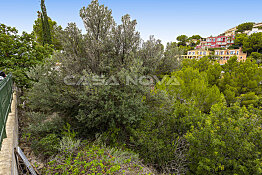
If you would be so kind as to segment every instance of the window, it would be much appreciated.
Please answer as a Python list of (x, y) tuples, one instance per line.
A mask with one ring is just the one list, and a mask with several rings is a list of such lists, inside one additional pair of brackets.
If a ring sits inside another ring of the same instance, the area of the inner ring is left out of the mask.
[(203, 55), (206, 55), (206, 52), (203, 52)]
[(202, 52), (200, 52), (200, 55), (202, 55)]
[(237, 51), (237, 55), (239, 55), (239, 51)]
[(195, 55), (195, 52), (192, 52), (192, 55)]
[(191, 55), (191, 52), (188, 52), (188, 55)]
[(217, 40), (214, 38), (213, 41), (214, 42)]
[(221, 50), (220, 55), (223, 55), (225, 53), (222, 51)]

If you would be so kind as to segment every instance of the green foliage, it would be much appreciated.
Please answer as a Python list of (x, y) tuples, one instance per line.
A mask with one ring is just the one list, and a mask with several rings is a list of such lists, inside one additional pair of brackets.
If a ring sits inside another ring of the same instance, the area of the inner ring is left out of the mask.
[[(81, 101), (78, 115), (76, 116), (79, 121), (84, 125), (86, 129), (90, 129), (94, 132), (100, 133), (105, 131), (109, 128), (120, 128), (122, 133), (124, 133), (126, 128), (131, 126), (135, 126), (142, 118), (147, 110), (145, 105), (143, 101), (142, 91), (141, 91), (135, 87), (118, 87), (106, 86), (103, 88), (96, 88), (96, 94), (90, 94), (90, 96), (83, 96), (83, 98), (80, 97), (79, 100)], [(136, 96), (131, 96), (127, 94), (136, 94)], [(85, 94), (88, 92), (82, 92)], [(93, 111), (91, 113), (87, 111)], [(88, 104), (95, 104), (91, 105)]]
[(240, 34), (236, 35), (235, 43), (234, 45), (238, 47), (243, 47), (243, 51), (248, 53), (249, 56), (252, 52), (256, 52), (261, 53), (262, 51), (262, 33), (254, 33), (249, 36), (248, 36), (245, 34)]
[(262, 51), (262, 33), (253, 33), (255, 34), (250, 35), (246, 41), (245, 43), (244, 41), (243, 47), (244, 51), (249, 52), (247, 53), (257, 52), (261, 53)]
[[(42, 113), (30, 113), (31, 124), (28, 128), (27, 140), (32, 141), (32, 146), (36, 152), (47, 157), (59, 154), (46, 168), (44, 174), (147, 174), (148, 170), (140, 166), (138, 155), (115, 148), (92, 146), (84, 148), (80, 138), (84, 142), (98, 140), (102, 144), (133, 149), (145, 163), (156, 167), (162, 173), (173, 174), (261, 174), (261, 111), (259, 107), (262, 103), (262, 69), (253, 61), (249, 59), (245, 62), (238, 62), (236, 57), (232, 57), (225, 65), (221, 66), (213, 60), (205, 56), (199, 60), (183, 60), (179, 58), (182, 52), (193, 48), (186, 45), (189, 37), (182, 35), (176, 39), (181, 43), (168, 43), (165, 50), (160, 40), (150, 36), (148, 41), (141, 42), (140, 34), (136, 30), (136, 22), (128, 14), (122, 17), (121, 24), (117, 25), (113, 19), (111, 10), (94, 0), (88, 6), (81, 9), (80, 14), (86, 29), (86, 35), (78, 28), (75, 23), (71, 23), (63, 30), (59, 32), (63, 51), (54, 53), (52, 59), (47, 59), (45, 64), (35, 66), (27, 72), (27, 76), (34, 81), (33, 87), (27, 94), (30, 110), (37, 111)], [(239, 34), (236, 44), (240, 45), (249, 52), (258, 52), (251, 55), (253, 59), (260, 57), (260, 34), (248, 36)], [(153, 75), (161, 81), (147, 85), (135, 84), (127, 85), (126, 77), (130, 77), (136, 81), (137, 77)], [(189, 39), (200, 39), (200, 36), (193, 36)]]
[(0, 70), (4, 70), (7, 73), (12, 73), (17, 86), (27, 88), (30, 84), (30, 80), (26, 74), (26, 71), (38, 64), (42, 64), (45, 58), (49, 57), (53, 50), (47, 45), (41, 46), (36, 42), (35, 42), (32, 34), (28, 34), (24, 32), (20, 37), (17, 33), (19, 32), (15, 28), (9, 27), (3, 24), (0, 24)]
[(244, 41), (245, 43), (248, 38), (247, 34), (237, 34), (235, 40), (234, 41), (234, 45), (239, 47), (243, 47)]
[(241, 24), (237, 26), (237, 31), (235, 32), (243, 32), (247, 30), (252, 30), (253, 27), (255, 23), (253, 22), (247, 22), (242, 24)]
[(48, 115), (43, 113), (29, 112), (25, 115), (27, 116), (27, 120), (31, 122), (30, 123), (28, 127), (26, 128), (25, 129), (26, 132), (30, 133), (32, 139), (39, 140), (49, 134), (59, 134), (63, 125), (63, 121), (61, 121), (61, 118), (56, 114)]
[(195, 39), (200, 40), (202, 37), (199, 35), (194, 35), (189, 38), (190, 39)]
[(140, 127), (133, 131), (133, 136), (131, 140), (140, 156), (147, 163), (155, 165), (160, 172), (172, 173), (177, 174), (183, 174), (187, 172), (187, 153), (189, 146), (187, 142), (184, 137), (184, 135), (190, 128), (192, 123), (196, 122), (201, 119), (202, 115), (198, 109), (192, 105), (182, 104), (178, 101), (171, 98), (166, 94), (160, 91), (156, 95), (162, 96), (162, 100), (158, 97), (156, 101), (149, 102), (154, 110), (155, 111), (151, 111), (146, 118), (142, 121)]
[(188, 39), (189, 38), (185, 35), (181, 35), (176, 38), (177, 40), (178, 42), (179, 40), (178, 46), (182, 45), (185, 46), (186, 46), (186, 42)]
[(262, 58), (262, 54), (257, 52), (252, 52), (251, 57), (256, 60), (261, 60)]
[(255, 33), (249, 36), (249, 43), (245, 43), (244, 46), (244, 48), (248, 51), (246, 52), (251, 52), (252, 49), (252, 52), (256, 52), (254, 51), (261, 53), (262, 51), (262, 33)]
[[(172, 73), (172, 77), (175, 77), (179, 82), (179, 86), (165, 86), (164, 84), (160, 86), (162, 90), (163, 89), (167, 90), (168, 93), (174, 95), (174, 98), (178, 99), (183, 102), (189, 104), (193, 104), (197, 107), (203, 112), (209, 112), (210, 109), (212, 105), (218, 102), (223, 99), (222, 95), (216, 85), (210, 86), (208, 83), (208, 78), (213, 78), (212, 81), (215, 81), (213, 76), (208, 76), (206, 72), (201, 72), (196, 68), (190, 67), (186, 67), (179, 71)], [(168, 79), (165, 81), (168, 82)]]
[(60, 140), (60, 143), (59, 152), (63, 153), (68, 155), (74, 153), (81, 145), (80, 146), (81, 141), (79, 140), (77, 140), (71, 137), (65, 136)]
[[(72, 156), (65, 157), (63, 156), (59, 156), (55, 159), (49, 162), (43, 173), (46, 174), (60, 174), (64, 175), (69, 174), (73, 174), (77, 175), (82, 174), (95, 174), (99, 175), (106, 174), (151, 174), (151, 172), (139, 165), (136, 161), (132, 160), (132, 156), (128, 157), (123, 157), (123, 154), (119, 154), (120, 151), (116, 150), (113, 153), (112, 150), (101, 148), (97, 146), (89, 146), (81, 150), (76, 154)], [(118, 162), (121, 157), (122, 161)]]
[[(99, 5), (98, 1), (92, 1), (90, 5), (81, 9), (80, 15), (84, 22), (86, 28), (87, 34), (83, 35), (73, 22), (62, 32), (62, 36), (63, 52), (58, 52), (43, 66), (38, 66), (30, 71), (28, 75), (35, 81), (34, 86), (28, 94), (30, 107), (34, 110), (39, 110), (46, 113), (52, 112), (56, 112), (63, 116), (63, 121), (68, 122), (82, 137), (99, 135), (107, 131), (111, 131), (116, 135), (122, 136), (120, 140), (128, 140), (130, 129), (136, 127), (143, 118), (149, 109), (145, 103), (144, 98), (150, 98), (151, 87), (139, 84), (135, 85), (126, 85), (126, 78), (130, 77), (133, 79), (152, 73), (152, 77), (156, 72), (159, 76), (166, 71), (171, 71), (179, 66), (179, 57), (181, 50), (175, 46), (169, 47), (165, 56), (162, 43), (152, 37), (141, 46), (139, 32), (136, 31), (136, 21), (131, 19), (129, 15), (122, 16), (122, 24), (116, 25), (112, 16), (112, 11), (103, 5)], [(70, 74), (75, 77), (73, 80), (76, 84), (69, 86), (64, 81)], [(112, 76), (118, 82), (112, 86), (113, 81), (108, 81)], [(62, 66), (56, 66), (57, 61)], [(100, 24), (94, 25), (98, 20)], [(104, 76), (105, 80), (101, 80)], [(115, 133), (117, 130), (119, 134)]]
[(189, 163), (190, 174), (261, 174), (261, 143), (262, 139), (261, 134), (261, 111), (258, 110), (252, 107), (248, 108), (242, 107), (242, 108), (236, 105), (232, 107), (228, 108), (222, 104), (217, 104), (212, 107), (211, 114), (207, 116), (204, 122), (198, 124), (198, 127), (191, 130), (186, 137), (190, 145), (189, 153), (188, 157)]
[(192, 46), (190, 47), (194, 47), (200, 44), (200, 39), (203, 38), (199, 35), (192, 35), (194, 36), (189, 37), (187, 41), (187, 45)]
[[(145, 67), (145, 74), (159, 74), (159, 72), (155, 72), (159, 69), (159, 64), (161, 61), (164, 65), (165, 62), (163, 58), (164, 48), (164, 47), (161, 42), (161, 40), (158, 40), (153, 37), (155, 36), (150, 36), (149, 40), (146, 41), (142, 43), (142, 47), (140, 51), (139, 52), (140, 57), (143, 61), (143, 67)], [(174, 59), (176, 59), (176, 56), (178, 55), (174, 55)], [(174, 65), (176, 65), (175, 63)]]
[(159, 75), (171, 74), (174, 70), (178, 70), (181, 66), (181, 55), (183, 55), (183, 49), (186, 49), (184, 48), (180, 48), (183, 46), (177, 47), (177, 44), (173, 42), (169, 43), (168, 42), (165, 50), (164, 55), (160, 61), (159, 67), (156, 69), (158, 70), (157, 73)]
[[(190, 130), (192, 126), (196, 126), (198, 122), (203, 120), (205, 115), (203, 112), (208, 113), (213, 105), (224, 101), (223, 95), (220, 92), (216, 85), (210, 86), (208, 83), (208, 77), (205, 71), (208, 70), (214, 74), (214, 76), (210, 77), (210, 81), (220, 77), (221, 70), (216, 78), (216, 72), (212, 72), (218, 65), (214, 65), (206, 59), (198, 61), (190, 60), (184, 60), (182, 70), (174, 72), (170, 78), (166, 77), (162, 79), (162, 84), (157, 84), (155, 92), (155, 100), (149, 98), (147, 101), (150, 105), (150, 111), (141, 123), (137, 129), (133, 130), (132, 143), (136, 145), (136, 149), (144, 160), (148, 163), (156, 164), (157, 168), (163, 172), (179, 174), (187, 172), (187, 159), (186, 157), (189, 146), (184, 136)], [(175, 77), (179, 83), (179, 85), (167, 85), (171, 78), (171, 77)], [(199, 72), (198, 68), (202, 68), (202, 72)]]
[(33, 140), (31, 145), (34, 151), (37, 155), (40, 154), (45, 157), (56, 156), (59, 150), (59, 146), (60, 140), (56, 134), (50, 134), (44, 137), (39, 140)]
[(251, 58), (255, 60), (256, 60), (257, 64), (261, 64), (262, 62), (262, 54), (257, 52), (252, 52), (251, 54)]
[(253, 62), (249, 59), (244, 62), (238, 62), (236, 57), (232, 57), (224, 67), (223, 72), (224, 70), (223, 77), (218, 81), (218, 85), (220, 89), (220, 91), (224, 93), (226, 99), (228, 104), (231, 104), (237, 101), (237, 97), (241, 97), (241, 94), (245, 94), (250, 92), (254, 92), (257, 95), (261, 94), (262, 91), (260, 82), (262, 81), (261, 74), (262, 76), (262, 71), (255, 62)]
[(49, 115), (41, 113), (32, 112), (28, 112), (25, 117), (27, 121), (31, 121), (28, 123), (30, 123), (28, 127), (23, 128), (24, 132), (23, 140), (24, 138), (26, 142), (27, 142), (31, 144), (32, 149), (36, 155), (40, 155), (38, 156), (42, 158), (47, 158), (51, 156), (55, 156), (59, 151), (60, 143), (60, 135), (61, 129), (63, 126), (63, 122), (60, 117), (56, 114)]
[(42, 33), (43, 45), (48, 44), (52, 44), (52, 39), (50, 27), (49, 23), (49, 19), (47, 13), (46, 7), (45, 4), (45, 0), (41, 0), (41, 8), (42, 12), (40, 14), (42, 25)]
[(241, 105), (244, 106), (244, 105), (247, 106), (254, 105), (252, 106), (257, 106), (258, 104), (258, 98), (256, 94), (255, 96), (255, 92), (250, 92), (246, 94), (242, 94), (241, 97)]
[[(48, 17), (48, 21), (50, 29), (52, 42), (51, 42), (54, 47), (55, 50), (60, 50), (62, 49), (62, 45), (59, 37), (59, 33), (62, 31), (62, 27), (57, 25), (58, 24), (54, 21), (52, 21), (50, 17)], [(41, 18), (38, 17), (33, 26), (33, 32), (35, 36), (36, 41), (41, 45), (45, 45), (43, 37), (43, 24)]]
[(195, 48), (193, 47), (185, 45), (187, 46), (185, 46), (180, 44), (179, 47), (182, 51), (183, 50), (184, 53), (182, 54), (186, 55), (188, 51), (192, 50)]

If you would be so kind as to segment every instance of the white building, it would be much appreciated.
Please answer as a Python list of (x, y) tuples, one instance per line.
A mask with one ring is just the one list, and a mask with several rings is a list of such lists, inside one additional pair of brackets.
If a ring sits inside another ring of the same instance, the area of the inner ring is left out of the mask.
[(250, 31), (246, 34), (249, 35), (253, 35), (251, 34), (262, 32), (262, 29), (254, 28), (253, 27), (252, 31)]

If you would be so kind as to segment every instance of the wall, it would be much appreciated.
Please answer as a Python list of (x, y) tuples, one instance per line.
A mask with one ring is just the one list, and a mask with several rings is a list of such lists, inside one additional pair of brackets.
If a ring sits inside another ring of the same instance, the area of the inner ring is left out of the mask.
[(13, 99), (11, 109), (11, 113), (9, 113), (9, 114), (6, 125), (6, 129), (7, 139), (6, 137), (3, 141), (2, 146), (0, 153), (0, 175), (18, 175), (17, 167), (14, 152), (14, 148), (18, 146), (18, 128), (17, 99), (17, 95), (16, 90), (13, 94)]

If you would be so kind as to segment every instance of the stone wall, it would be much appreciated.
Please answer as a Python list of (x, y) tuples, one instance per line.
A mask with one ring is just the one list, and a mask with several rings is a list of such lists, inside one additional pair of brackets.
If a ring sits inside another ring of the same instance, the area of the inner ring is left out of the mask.
[(0, 153), (0, 175), (18, 175), (18, 172), (15, 157), (14, 152), (14, 148), (18, 146), (18, 126), (17, 99), (17, 95), (15, 91), (13, 94), (13, 99), (11, 107), (11, 112), (8, 117), (6, 125), (6, 129), (7, 139), (6, 137), (3, 141), (2, 146)]

